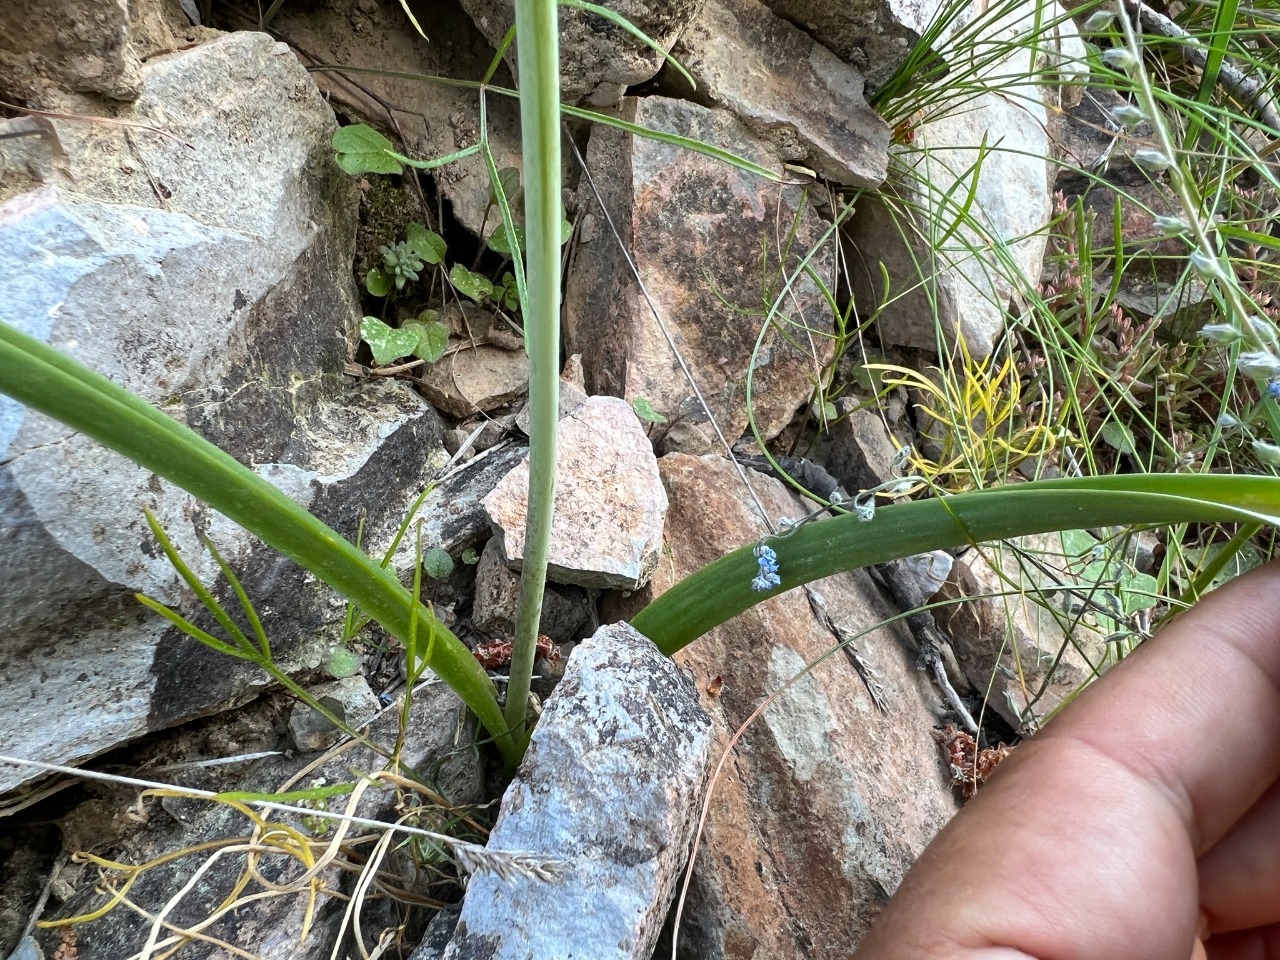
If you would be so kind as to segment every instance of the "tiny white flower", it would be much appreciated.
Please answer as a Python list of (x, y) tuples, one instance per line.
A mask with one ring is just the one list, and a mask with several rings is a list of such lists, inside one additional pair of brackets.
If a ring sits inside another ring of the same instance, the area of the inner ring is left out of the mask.
[(1276, 467), (1280, 467), (1280, 448), (1270, 443), (1262, 441), (1254, 441), (1252, 445), (1255, 456), (1263, 463), (1269, 466)]
[(1111, 110), (1111, 117), (1117, 124), (1124, 128), (1133, 128), (1146, 120), (1146, 116), (1142, 109), (1132, 104), (1124, 104)]
[(1268, 351), (1251, 351), (1240, 354), (1237, 363), (1237, 367), (1240, 372), (1248, 376), (1265, 378), (1269, 380), (1280, 376), (1280, 358)]
[(1198, 249), (1190, 253), (1189, 260), (1192, 267), (1198, 275), (1207, 280), (1226, 280), (1226, 274), (1219, 259), (1215, 256), (1211, 256)]
[(1113, 69), (1126, 71), (1137, 65), (1137, 58), (1127, 48), (1117, 47), (1103, 51), (1102, 58), (1105, 65)]
[(1175, 216), (1158, 215), (1154, 219), (1153, 223), (1155, 227), (1163, 236), (1170, 237), (1182, 235), (1190, 230), (1190, 225), (1182, 218)]
[(1217, 420), (1217, 426), (1224, 431), (1231, 430), (1238, 428), (1242, 425), (1241, 421), (1236, 417), (1229, 413), (1222, 413)]
[(1162, 151), (1153, 149), (1141, 149), (1135, 151), (1132, 156), (1134, 163), (1146, 170), (1153, 172), (1162, 172), (1173, 166), (1174, 160)]
[(1204, 339), (1212, 342), (1230, 344), (1240, 339), (1240, 333), (1234, 325), (1225, 323), (1209, 324), (1202, 327), (1199, 332)]
[(1109, 28), (1115, 16), (1113, 11), (1105, 10), (1098, 10), (1089, 16), (1084, 22), (1082, 26), (1083, 32), (1087, 34), (1098, 33), (1102, 32)]

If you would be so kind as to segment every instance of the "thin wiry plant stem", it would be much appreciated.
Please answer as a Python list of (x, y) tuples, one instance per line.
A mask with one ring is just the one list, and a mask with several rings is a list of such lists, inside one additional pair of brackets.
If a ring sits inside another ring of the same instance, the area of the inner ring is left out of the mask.
[(527, 703), (550, 553), (557, 455), (559, 354), (561, 177), (558, 24), (556, 0), (516, 0), (517, 45), (525, 183), (527, 294), (524, 329), (530, 369), (530, 443), (528, 501), (521, 582), (509, 682), (504, 713), (509, 736), (519, 752), (525, 738)]

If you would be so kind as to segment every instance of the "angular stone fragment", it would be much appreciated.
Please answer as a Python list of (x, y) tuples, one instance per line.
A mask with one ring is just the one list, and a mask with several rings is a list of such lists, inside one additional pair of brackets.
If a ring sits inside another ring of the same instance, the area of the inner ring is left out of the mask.
[(771, 143), (784, 159), (808, 165), (837, 184), (875, 188), (886, 176), (890, 128), (864, 101), (862, 75), (757, 0), (707, 0), (672, 51), (699, 84), (693, 96), (701, 102), (730, 109), (757, 135)]
[[(358, 729), (370, 722), (378, 712), (380, 705), (363, 675), (357, 675), (312, 686), (306, 689), (322, 706), (352, 729)], [(333, 724), (329, 718), (306, 703), (299, 701), (292, 709), (289, 720), (290, 735), (298, 749), (304, 751), (317, 751), (329, 748), (347, 735)]]
[[(350, 270), (356, 204), (352, 181), (332, 164), (333, 113), (287, 47), (248, 31), (147, 61), (138, 98), (111, 115), (135, 127), (50, 119), (52, 143), (62, 154), (25, 170), (43, 181), (0, 205), (0, 318), (128, 387), (255, 469), (351, 537), (366, 508), (365, 544), (384, 545), (436, 461), (440, 418), (404, 385), (354, 381), (340, 375), (359, 312)], [(205, 649), (139, 606), (131, 596), (140, 591), (195, 614), (190, 596), (147, 530), (142, 507), (150, 506), (198, 577), (215, 584), (219, 573), (200, 538), (212, 538), (258, 605), (278, 662), (286, 669), (315, 665), (342, 624), (343, 606), (327, 588), (173, 486), (53, 421), (0, 397), (0, 651), (5, 667), (0, 712), (14, 720), (0, 731), (0, 752), (69, 764), (127, 740), (242, 701), (269, 681), (260, 670)], [(36, 774), (0, 768), (0, 791)], [(7, 182), (11, 155), (0, 149), (0, 182)]]
[(528, 357), (523, 351), (516, 352), (485, 344), (470, 346), (451, 341), (451, 352), (437, 362), (426, 366), (421, 375), (420, 383), (423, 393), (434, 406), (455, 417), (463, 418), (497, 409), (515, 401), (528, 391)]
[[(519, 575), (510, 570), (502, 553), (499, 538), (492, 537), (482, 552), (476, 570), (474, 606), (472, 618), (475, 627), (500, 639), (510, 639), (514, 633), (517, 612), (520, 580)], [(577, 639), (577, 632), (587, 619), (586, 604), (575, 603), (549, 585), (545, 591), (538, 633), (547, 635), (557, 642)]]
[[(626, 88), (650, 80), (663, 64), (665, 57), (606, 19), (585, 10), (562, 7), (559, 12), (562, 99), (569, 103), (586, 103), (596, 107), (616, 105)], [(698, 9), (702, 0), (601, 0), (600, 5), (615, 11), (667, 50)], [(495, 49), (514, 22), (514, 0), (461, 0), (461, 5), (471, 16)], [(515, 63), (515, 44), (508, 51), (508, 62)]]
[[(687, 646), (675, 659), (691, 672), (715, 723), (716, 761), (751, 714), (772, 694), (780, 695), (746, 730), (710, 789), (714, 790), (680, 938), (680, 957), (710, 960), (745, 957), (797, 957), (797, 944), (814, 944), (813, 955), (848, 958), (921, 850), (956, 808), (932, 735), (937, 698), (901, 631), (874, 625), (895, 614), (865, 575), (841, 574), (816, 583), (835, 622), (857, 636), (858, 651), (876, 670), (890, 710), (878, 713), (848, 657), (836, 654), (806, 673), (804, 669), (839, 642), (816, 620), (803, 590), (793, 590), (760, 603)], [(667, 527), (667, 552), (650, 586), (605, 615), (628, 614), (681, 579), (739, 546), (756, 541), (763, 531), (735, 470), (724, 459), (678, 455), (664, 456), (659, 464), (671, 501)], [(807, 510), (780, 482), (749, 472), (753, 487), (771, 516), (798, 516)]]
[(710, 762), (711, 726), (693, 685), (682, 670), (627, 624), (602, 627), (574, 651), (560, 686), (546, 704), (517, 777), (507, 791), (488, 848), (544, 855), (562, 861), (565, 874), (557, 883), (516, 875), (503, 879), (486, 870), (472, 876), (445, 960), (556, 960), (580, 956), (600, 960), (649, 960), (688, 853)]
[[(851, 273), (856, 301), (869, 312), (879, 306), (879, 330), (885, 342), (936, 351), (962, 337), (974, 358), (989, 355), (1002, 333), (1011, 297), (1039, 283), (1052, 204), (1048, 106), (1057, 94), (1037, 77), (1035, 63), (1048, 49), (1083, 50), (1071, 24), (1056, 4), (1019, 8), (982, 38), (994, 50), (1012, 49), (1008, 57), (998, 57), (985, 46), (942, 53), (958, 61), (957, 69), (974, 70), (964, 58), (990, 56), (970, 82), (984, 89), (932, 110), (929, 118), (910, 130), (910, 141), (894, 149), (895, 161), (902, 169), (890, 178), (899, 199), (889, 201), (867, 198), (853, 218), (848, 236), (855, 248)], [(1059, 18), (1057, 32), (1031, 36), (1032, 31)], [(890, 284), (886, 301), (881, 271), (887, 272)]]
[(85, 0), (81, 2), (48, 2), (44, 0), (10, 0), (0, 8), (0, 96), (35, 100), (37, 105), (49, 107), (45, 98), (51, 89), (102, 94), (120, 100), (135, 100), (141, 89), (141, 60), (131, 38), (128, 4), (123, 0)]
[[(714, 159), (654, 140), (597, 127), (589, 145), (588, 160), (603, 202), (636, 262), (641, 280), (728, 441), (734, 442), (748, 426), (746, 375), (755, 362), (751, 405), (762, 436), (775, 437), (810, 396), (814, 380), (831, 355), (831, 340), (808, 331), (830, 331), (834, 323), (827, 303), (811, 278), (802, 275), (792, 286), (756, 352), (765, 312), (779, 295), (779, 240), (795, 225), (784, 259), (788, 276), (825, 233), (826, 226), (797, 187), (782, 187)], [(674, 420), (682, 416), (705, 420), (688, 380), (626, 261), (601, 219), (595, 238), (581, 245), (567, 281), (565, 331), (568, 350), (582, 354), (588, 392), (648, 400), (656, 411)], [(728, 113), (658, 96), (625, 101), (622, 118), (640, 125), (710, 143), (772, 170), (782, 170), (779, 157)], [(808, 264), (817, 275), (833, 283), (834, 249), (829, 243), (818, 250)], [(594, 194), (585, 188), (579, 209), (599, 213)]]
[[(946, 4), (939, 0), (765, 0), (774, 13), (801, 27), (817, 41), (863, 73), (870, 90), (878, 89), (905, 60), (911, 48)], [(963, 26), (970, 16), (960, 16), (943, 37)]]
[[(652, 450), (636, 415), (624, 401), (609, 397), (591, 397), (573, 414), (561, 421), (549, 579), (589, 587), (634, 589), (647, 582), (657, 564), (662, 545), (662, 532), (667, 503)], [(528, 460), (512, 470), (484, 500), (484, 507), (511, 565), (518, 569), (523, 557), (527, 508)]]

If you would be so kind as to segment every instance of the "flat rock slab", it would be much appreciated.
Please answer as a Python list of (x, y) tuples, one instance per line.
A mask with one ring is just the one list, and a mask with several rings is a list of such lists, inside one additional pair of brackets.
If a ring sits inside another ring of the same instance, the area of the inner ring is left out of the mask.
[[(559, 448), (549, 578), (556, 582), (598, 588), (634, 589), (647, 582), (659, 559), (667, 502), (652, 449), (638, 418), (625, 401), (610, 397), (591, 397), (571, 415), (560, 421)], [(523, 556), (527, 509), (528, 459), (510, 472), (484, 500), (485, 509), (512, 568), (519, 569)]]
[[(587, 156), (601, 200), (635, 259), (639, 276), (726, 437), (733, 443), (748, 426), (746, 378), (754, 359), (752, 406), (760, 433), (767, 439), (781, 431), (811, 395), (815, 376), (831, 355), (831, 340), (806, 331), (832, 331), (833, 317), (817, 285), (805, 275), (792, 286), (773, 325), (756, 348), (767, 306), (779, 293), (779, 244), (795, 225), (784, 259), (788, 276), (828, 228), (797, 187), (784, 188), (715, 159), (658, 141), (598, 126), (592, 133)], [(584, 185), (578, 210), (596, 216), (594, 238), (580, 246), (566, 284), (565, 336), (570, 353), (581, 353), (588, 392), (646, 400), (667, 418), (706, 419), (672, 349), (602, 216), (594, 194)], [(700, 140), (781, 173), (783, 163), (774, 148), (751, 133), (729, 112), (659, 97), (624, 100), (622, 119), (662, 132)], [(835, 250), (828, 243), (808, 262), (816, 274), (834, 283)]]
[(500, 408), (525, 395), (528, 389), (528, 358), (523, 349), (512, 351), (486, 344), (472, 345), (451, 341), (452, 350), (439, 361), (425, 367), (419, 382), (424, 394), (433, 405), (454, 417), (464, 418)]
[[(806, 674), (804, 670), (839, 642), (815, 617), (803, 590), (793, 590), (764, 601), (684, 648), (675, 659), (692, 673), (715, 725), (717, 763), (732, 737), (769, 695), (781, 693), (748, 728), (710, 787), (713, 794), (680, 937), (680, 956), (710, 960), (750, 957), (780, 960), (804, 955), (849, 958), (915, 858), (956, 809), (944, 764), (931, 735), (939, 699), (916, 664), (905, 633), (874, 625), (896, 614), (864, 574), (841, 574), (815, 582), (835, 623), (857, 637), (858, 650), (875, 667), (889, 705), (888, 714), (878, 713), (848, 658), (837, 653)], [(726, 459), (675, 454), (659, 461), (671, 503), (667, 526), (667, 550), (650, 586), (623, 602), (635, 609), (679, 580), (764, 533), (735, 470)], [(799, 516), (808, 510), (778, 481), (748, 471), (753, 487), (772, 517)], [(621, 604), (607, 616), (631, 615)]]
[(808, 165), (837, 184), (874, 188), (886, 179), (890, 128), (864, 101), (862, 75), (796, 27), (777, 16), (760, 0), (707, 0), (672, 51), (699, 84), (694, 97), (732, 111), (758, 135), (774, 145), (785, 159)]
[(649, 960), (689, 850), (711, 758), (711, 726), (694, 687), (683, 671), (628, 625), (605, 626), (575, 649), (561, 683), (547, 702), (517, 776), (505, 794), (500, 815), (488, 841), (491, 849), (537, 854), (562, 861), (566, 874), (556, 883), (520, 876), (501, 879), (486, 871), (471, 877), (453, 940), (443, 954), (445, 960)]

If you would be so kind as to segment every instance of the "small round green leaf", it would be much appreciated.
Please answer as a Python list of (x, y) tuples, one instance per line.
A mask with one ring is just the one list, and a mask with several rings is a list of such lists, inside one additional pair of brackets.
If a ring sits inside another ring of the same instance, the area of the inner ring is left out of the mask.
[[(488, 247), (495, 252), (505, 254), (513, 254), (512, 245), (504, 224), (499, 224), (488, 240)], [(514, 223), (514, 236), (519, 247), (523, 250), (525, 243), (525, 235), (524, 228)]]
[(331, 649), (326, 665), (326, 671), (336, 679), (344, 679), (355, 675), (360, 671), (361, 659), (356, 653), (346, 646), (338, 645)]
[(411, 322), (404, 325), (401, 329), (411, 331), (418, 337), (418, 342), (412, 352), (417, 357), (429, 363), (433, 363), (439, 360), (443, 355), (447, 346), (449, 334), (449, 330), (447, 326), (437, 320), (430, 320), (426, 322)]
[(366, 274), (365, 283), (366, 290), (373, 296), (384, 297), (390, 294), (393, 284), (393, 276), (381, 268), (373, 268)]
[(441, 548), (432, 548), (423, 555), (422, 562), (424, 573), (429, 577), (436, 579), (447, 577), (453, 570), (454, 563), (449, 553)]
[(363, 123), (339, 128), (332, 137), (332, 145), (337, 155), (336, 159), (340, 167), (349, 174), (376, 173), (394, 174), (403, 173), (403, 165), (391, 155), (393, 143), (382, 134)]

